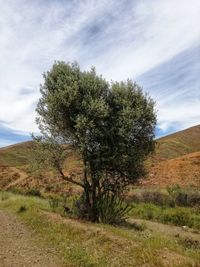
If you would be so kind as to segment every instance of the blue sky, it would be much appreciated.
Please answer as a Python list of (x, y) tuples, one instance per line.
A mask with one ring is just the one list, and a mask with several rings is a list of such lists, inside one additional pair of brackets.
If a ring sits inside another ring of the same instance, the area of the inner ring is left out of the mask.
[(196, 0), (124, 0), (118, 1), (112, 0), (108, 1), (102, 0), (97, 1), (75, 0), (68, 1), (44, 0), (9, 0), (5, 1), (0, 0), (1, 15), (0, 22), (0, 147), (29, 139), (30, 133), (39, 131), (34, 121), (36, 104), (40, 96), (39, 86), (42, 81), (42, 73), (48, 70), (55, 60), (78, 61), (83, 69), (89, 69), (91, 65), (95, 66), (98, 73), (103, 75), (107, 80), (123, 80), (130, 78), (137, 82), (155, 99), (158, 112), (158, 121), (157, 132), (160, 136), (195, 125), (200, 124), (200, 1)]

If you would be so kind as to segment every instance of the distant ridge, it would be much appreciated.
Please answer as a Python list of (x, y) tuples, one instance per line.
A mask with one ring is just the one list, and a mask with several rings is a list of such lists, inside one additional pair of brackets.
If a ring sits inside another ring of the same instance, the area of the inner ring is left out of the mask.
[(174, 133), (164, 137), (158, 139), (157, 141), (157, 145), (155, 157), (156, 160), (161, 160), (172, 159), (191, 153), (200, 151), (200, 125), (198, 125), (187, 129)]

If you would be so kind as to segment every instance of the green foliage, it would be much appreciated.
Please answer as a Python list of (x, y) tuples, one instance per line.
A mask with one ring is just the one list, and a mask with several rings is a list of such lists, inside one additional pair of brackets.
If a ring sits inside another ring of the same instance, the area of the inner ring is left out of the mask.
[(119, 198), (115, 195), (110, 195), (106, 194), (98, 201), (97, 208), (99, 212), (100, 217), (100, 221), (103, 223), (112, 224), (117, 224), (121, 223), (126, 219), (128, 214), (132, 208), (131, 206), (125, 203)]
[[(40, 162), (57, 170), (61, 175), (63, 179), (81, 186), (84, 190), (85, 200), (87, 204), (89, 219), (93, 221), (98, 221), (99, 217), (98, 211), (96, 208), (98, 199), (107, 192), (111, 192), (115, 194), (123, 190), (127, 185), (132, 184), (138, 179), (145, 175), (145, 171), (144, 162), (149, 154), (154, 151), (154, 132), (156, 121), (156, 117), (154, 109), (154, 103), (151, 98), (144, 94), (139, 86), (131, 81), (109, 83), (100, 76), (97, 75), (94, 68), (86, 72), (81, 71), (77, 63), (67, 64), (63, 62), (56, 62), (53, 66), (51, 70), (44, 74), (44, 83), (41, 87), (41, 97), (37, 106), (37, 121), (43, 137), (37, 138), (41, 148), (35, 158)], [(84, 167), (84, 175), (81, 183), (71, 177), (66, 177), (62, 171), (64, 160), (66, 156), (63, 144), (72, 143), (81, 155)]]
[(126, 198), (128, 202), (141, 203), (151, 203), (160, 206), (167, 206), (172, 207), (176, 206), (187, 207), (200, 207), (200, 194), (199, 190), (190, 187), (182, 188), (178, 185), (174, 186), (172, 186), (167, 188), (167, 193), (166, 190), (144, 189), (138, 189), (131, 191), (129, 195)]
[(55, 139), (51, 137), (43, 136), (37, 137), (33, 136), (33, 138), (35, 142), (35, 146), (33, 150), (32, 149), (31, 164), (31, 171), (40, 173), (44, 168), (47, 170), (58, 170), (62, 169), (65, 160), (67, 155), (67, 151), (65, 147), (61, 145), (58, 139)]
[(41, 193), (39, 189), (33, 188), (31, 188), (26, 191), (26, 195), (35, 196), (41, 197)]
[(171, 224), (179, 226), (183, 226), (185, 225), (193, 228), (200, 229), (200, 215), (198, 209), (196, 212), (194, 209), (190, 208), (176, 207), (172, 208), (166, 207), (160, 207), (153, 204), (134, 204), (132, 209), (130, 213), (131, 216), (149, 220), (157, 221), (162, 223)]
[(0, 199), (1, 201), (5, 201), (5, 200), (9, 199), (9, 194), (6, 192), (0, 192)]
[(18, 213), (21, 213), (27, 211), (27, 207), (25, 205), (21, 205), (19, 209), (18, 208)]
[(175, 208), (177, 209), (172, 209), (164, 210), (162, 214), (160, 216), (159, 220), (164, 223), (169, 223), (180, 226), (184, 226), (185, 225), (191, 227), (193, 226), (193, 219), (191, 215), (190, 211), (181, 209), (179, 208)]
[(49, 204), (50, 207), (53, 212), (54, 212), (58, 209), (60, 202), (61, 201), (57, 198), (53, 197), (48, 200)]
[(21, 194), (22, 193), (21, 189), (14, 187), (10, 188), (9, 187), (9, 192), (11, 192), (15, 194)]
[(73, 201), (73, 211), (74, 215), (80, 219), (88, 220), (89, 218), (89, 210), (88, 203), (87, 203), (85, 194), (84, 193), (79, 197), (75, 197)]
[(109, 225), (97, 224), (92, 224), (88, 222), (83, 222), (71, 219), (62, 219), (59, 215), (57, 220), (56, 215), (52, 217), (49, 213), (50, 209), (48, 202), (44, 198), (29, 197), (20, 195), (10, 194), (10, 198), (6, 201), (0, 202), (0, 209), (15, 215), (20, 206), (26, 203), (27, 211), (23, 213), (17, 213), (20, 220), (34, 233), (33, 240), (36, 245), (43, 250), (59, 252), (58, 256), (63, 262), (58, 262), (57, 266), (63, 265), (70, 266), (130, 266), (161, 266), (165, 265), (166, 261), (170, 262), (171, 266), (198, 266), (200, 257), (199, 250), (199, 243), (191, 236), (192, 240), (180, 240), (181, 236), (177, 238), (166, 230), (163, 235), (164, 224), (161, 231), (157, 228), (149, 228), (149, 223), (146, 224), (147, 228), (144, 232), (135, 232), (132, 227), (114, 227)]
[(177, 184), (173, 186), (168, 186), (167, 189), (167, 191), (172, 201), (173, 205), (176, 205), (176, 200), (181, 191), (181, 187)]

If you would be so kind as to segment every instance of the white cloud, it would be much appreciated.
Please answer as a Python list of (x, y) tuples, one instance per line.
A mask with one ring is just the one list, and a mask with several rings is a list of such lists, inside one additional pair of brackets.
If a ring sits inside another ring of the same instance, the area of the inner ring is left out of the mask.
[[(97, 71), (109, 79), (119, 80), (129, 78), (137, 78), (161, 64), (169, 61), (184, 51), (200, 45), (200, 31), (199, 27), (200, 21), (200, 0), (165, 0), (105, 1), (52, 1), (0, 0), (1, 13), (0, 24), (0, 121), (4, 121), (5, 125), (11, 129), (29, 133), (37, 130), (34, 120), (35, 115), (34, 108), (39, 96), (39, 85), (42, 81), (42, 73), (50, 68), (54, 60), (61, 59), (67, 61), (77, 60), (84, 69), (92, 65), (97, 66)], [(159, 120), (161, 128), (166, 129), (177, 120), (183, 127), (192, 123), (198, 123), (199, 101), (195, 102), (200, 95), (197, 91), (198, 86), (193, 87), (197, 81), (190, 79), (189, 87), (183, 89), (185, 93), (194, 90), (195, 96), (187, 106), (192, 106), (192, 111), (188, 113), (186, 107), (180, 101), (177, 107), (178, 96), (183, 92), (175, 86), (178, 91), (162, 101), (163, 96), (167, 95), (167, 89), (162, 88), (156, 95), (151, 86), (158, 83), (159, 75), (147, 86), (159, 102)], [(199, 60), (193, 58), (193, 62)]]

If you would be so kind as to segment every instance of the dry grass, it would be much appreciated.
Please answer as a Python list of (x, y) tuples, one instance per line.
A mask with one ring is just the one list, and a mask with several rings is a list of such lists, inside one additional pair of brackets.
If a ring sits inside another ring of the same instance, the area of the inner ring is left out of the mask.
[[(147, 228), (143, 231), (137, 231), (133, 228), (115, 227), (99, 224), (93, 224), (86, 222), (79, 221), (65, 217), (65, 219), (58, 214), (51, 213), (47, 202), (43, 199), (10, 194), (8, 198), (0, 202), (0, 208), (16, 214), (27, 225), (34, 231), (34, 237), (40, 246), (49, 247), (55, 250), (58, 256), (71, 266), (106, 266), (117, 266), (170, 266), (199, 266), (199, 249), (195, 248), (188, 249), (173, 235), (167, 236), (167, 230), (165, 235), (156, 227), (156, 231), (152, 228)], [(17, 212), (22, 204), (27, 208), (26, 212), (20, 213)], [(163, 224), (162, 229), (165, 227)]]

